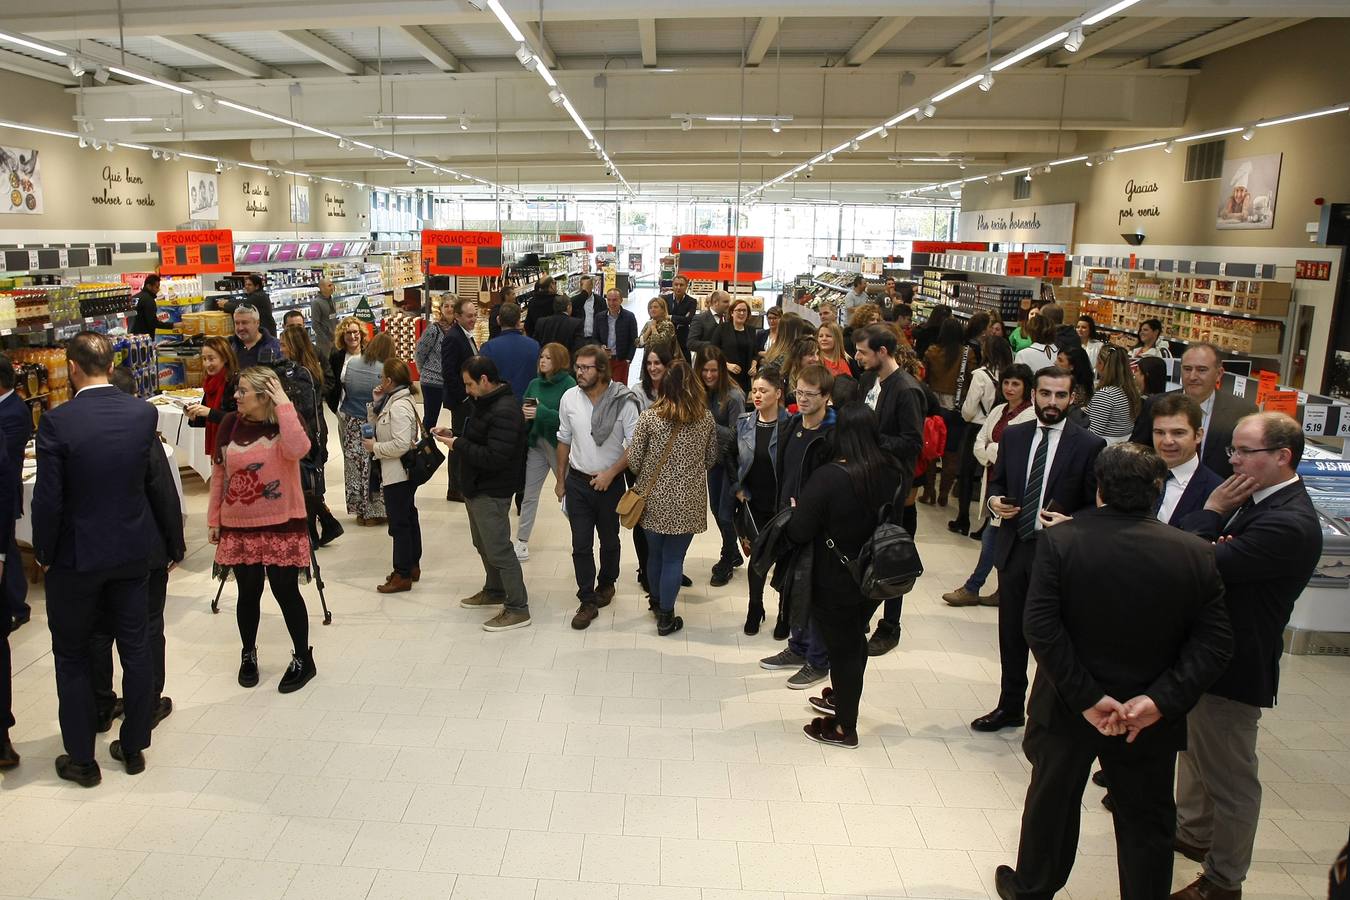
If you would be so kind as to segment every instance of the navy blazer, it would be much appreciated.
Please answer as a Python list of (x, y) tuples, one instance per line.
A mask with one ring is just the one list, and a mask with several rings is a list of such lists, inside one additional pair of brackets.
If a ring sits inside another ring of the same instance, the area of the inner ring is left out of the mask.
[(1321, 555), (1323, 537), (1320, 522), (1301, 480), (1228, 518), (1203, 508), (1182, 522), (1183, 529), (1213, 542), (1223, 535), (1233, 539), (1214, 544), (1216, 563), (1225, 584), (1229, 615), (1233, 627), (1235, 646), (1231, 664), (1208, 692), (1257, 707), (1273, 707), (1276, 699), (1284, 631), (1297, 600), (1310, 579)]
[[(1095, 508), (1097, 487), (1094, 470), (1096, 457), (1106, 445), (1103, 439), (1070, 421), (1066, 421), (1040, 500), (1043, 509), (1053, 502), (1059, 511), (1072, 515), (1080, 510)], [(1039, 419), (1007, 427), (1004, 432), (988, 493), (989, 497), (1004, 496), (1012, 505), (1019, 505), (1025, 493), (1032, 443), (1040, 424)], [(1016, 520), (1008, 520), (999, 530), (995, 553), (995, 565), (1000, 568), (1006, 565), (1017, 540)]]
[[(0, 460), (0, 554), (9, 546), (13, 535), (14, 520), (23, 517), (22, 469), (26, 445), (33, 433), (31, 412), (27, 403), (15, 392), (11, 391), (0, 404), (0, 443), (3, 447), (3, 456)], [(3, 510), (12, 510), (12, 515), (4, 514)]]
[[(636, 316), (630, 311), (621, 308), (616, 324), (616, 351), (612, 356), (620, 360), (631, 360), (636, 350), (638, 331)], [(602, 305), (596, 309), (594, 320), (594, 341), (597, 345), (608, 347), (609, 324), (608, 305)]]
[[(1221, 390), (1216, 393), (1208, 429), (1203, 439), (1202, 463), (1216, 474), (1225, 479), (1234, 474), (1226, 452), (1226, 448), (1231, 444), (1233, 432), (1238, 421), (1243, 417), (1259, 410), (1249, 401)], [(1167, 394), (1158, 394), (1148, 398), (1143, 403), (1131, 437), (1133, 442), (1152, 447), (1152, 407), (1157, 398)], [(1182, 391), (1167, 392), (1176, 395)]]
[(1201, 462), (1197, 468), (1177, 504), (1167, 524), (1180, 528), (1183, 520), (1192, 513), (1202, 510), (1211, 493), (1225, 481)]
[(149, 404), (109, 386), (89, 388), (42, 416), (36, 435), (37, 473), (32, 509), (34, 551), (39, 564), (87, 573), (123, 567), (138, 563), (143, 567), (160, 537), (150, 503), (150, 495), (159, 493), (149, 461), (151, 453), (163, 455), (156, 435), (157, 413)]
[(442, 340), (441, 346), (442, 358), (442, 375), (444, 387), (443, 407), (452, 411), (462, 403), (467, 396), (460, 373), (464, 362), (474, 355), (474, 348), (461, 326), (456, 322), (447, 331)]

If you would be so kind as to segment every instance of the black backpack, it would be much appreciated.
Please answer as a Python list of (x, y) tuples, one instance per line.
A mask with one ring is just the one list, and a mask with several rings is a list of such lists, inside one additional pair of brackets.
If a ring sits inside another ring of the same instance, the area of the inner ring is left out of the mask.
[(884, 505), (878, 512), (878, 523), (872, 534), (863, 544), (856, 558), (851, 560), (841, 552), (830, 537), (826, 535), (826, 545), (850, 573), (865, 598), (875, 601), (883, 601), (902, 596), (910, 591), (924, 570), (922, 562), (912, 537), (905, 529), (891, 520), (895, 505), (893, 501)]

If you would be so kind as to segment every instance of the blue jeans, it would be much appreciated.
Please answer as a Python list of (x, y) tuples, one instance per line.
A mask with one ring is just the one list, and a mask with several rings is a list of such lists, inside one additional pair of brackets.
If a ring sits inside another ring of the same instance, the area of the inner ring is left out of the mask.
[(443, 404), (444, 392), (444, 385), (434, 385), (421, 382), (420, 386), (423, 396), (424, 408), (423, 425), (429, 431), (435, 427)]
[(708, 472), (708, 489), (711, 511), (722, 538), (720, 562), (727, 563), (738, 562), (742, 559), (733, 521), (735, 499), (731, 484), (720, 462)]
[(684, 559), (693, 538), (692, 534), (667, 535), (647, 530), (648, 556), (647, 573), (652, 599), (657, 601), (662, 612), (672, 612), (681, 586)]
[(788, 642), (788, 649), (797, 655), (805, 658), (808, 664), (815, 668), (828, 671), (830, 667), (830, 661), (826, 647), (817, 630), (816, 626), (813, 621), (805, 630), (795, 628), (791, 629)]
[(973, 593), (978, 593), (985, 583), (994, 564), (995, 544), (999, 533), (997, 528), (987, 524), (981, 536), (981, 552), (974, 570), (964, 585), (965, 589)]

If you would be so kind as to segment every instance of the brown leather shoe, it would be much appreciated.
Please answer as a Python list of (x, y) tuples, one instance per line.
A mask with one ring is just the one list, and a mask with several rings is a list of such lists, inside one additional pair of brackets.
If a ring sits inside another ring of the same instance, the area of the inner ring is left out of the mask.
[(596, 608), (602, 608), (609, 605), (612, 601), (615, 595), (615, 585), (611, 584), (600, 587), (596, 590), (597, 601)]
[[(420, 581), (420, 568), (414, 567), (411, 572), (410, 581), (416, 583)], [(388, 581), (396, 576), (396, 570), (389, 573), (386, 577), (386, 581)]]
[(385, 583), (377, 587), (378, 592), (385, 594), (410, 591), (412, 586), (412, 580), (394, 572)]
[(942, 599), (949, 605), (955, 607), (962, 607), (979, 605), (980, 597), (975, 593), (970, 591), (963, 586), (956, 590), (943, 594)]
[(589, 625), (598, 615), (598, 605), (591, 603), (581, 603), (571, 622), (571, 627), (576, 630), (585, 630)]
[(1242, 893), (1241, 889), (1233, 890), (1223, 889), (1207, 879), (1204, 875), (1200, 875), (1195, 881), (1181, 890), (1170, 895), (1170, 900), (1241, 900)]
[(1203, 863), (1208, 852), (1208, 848), (1200, 847), (1196, 845), (1188, 844), (1178, 838), (1174, 840), (1174, 851), (1197, 863)]
[(0, 769), (7, 769), (15, 767), (19, 765), (21, 758), (13, 746), (7, 734), (2, 738), (0, 738)]
[(997, 589), (989, 595), (981, 595), (978, 599), (979, 605), (990, 607), (999, 607), (999, 590)]

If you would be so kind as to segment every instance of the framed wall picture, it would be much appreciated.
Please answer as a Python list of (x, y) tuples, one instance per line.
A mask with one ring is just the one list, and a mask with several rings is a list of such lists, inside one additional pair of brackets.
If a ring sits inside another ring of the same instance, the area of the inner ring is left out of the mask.
[(38, 151), (34, 149), (5, 146), (0, 146), (0, 213), (11, 214), (40, 214), (44, 213), (43, 189)]
[(1220, 230), (1273, 229), (1282, 158), (1282, 153), (1261, 156), (1225, 159), (1220, 182), (1220, 195), (1215, 227)]
[(218, 175), (214, 172), (206, 173), (188, 171), (188, 184), (189, 218), (193, 220), (215, 221), (219, 219)]
[(290, 189), (290, 222), (298, 224), (308, 224), (310, 220), (310, 192), (308, 184), (291, 184)]

